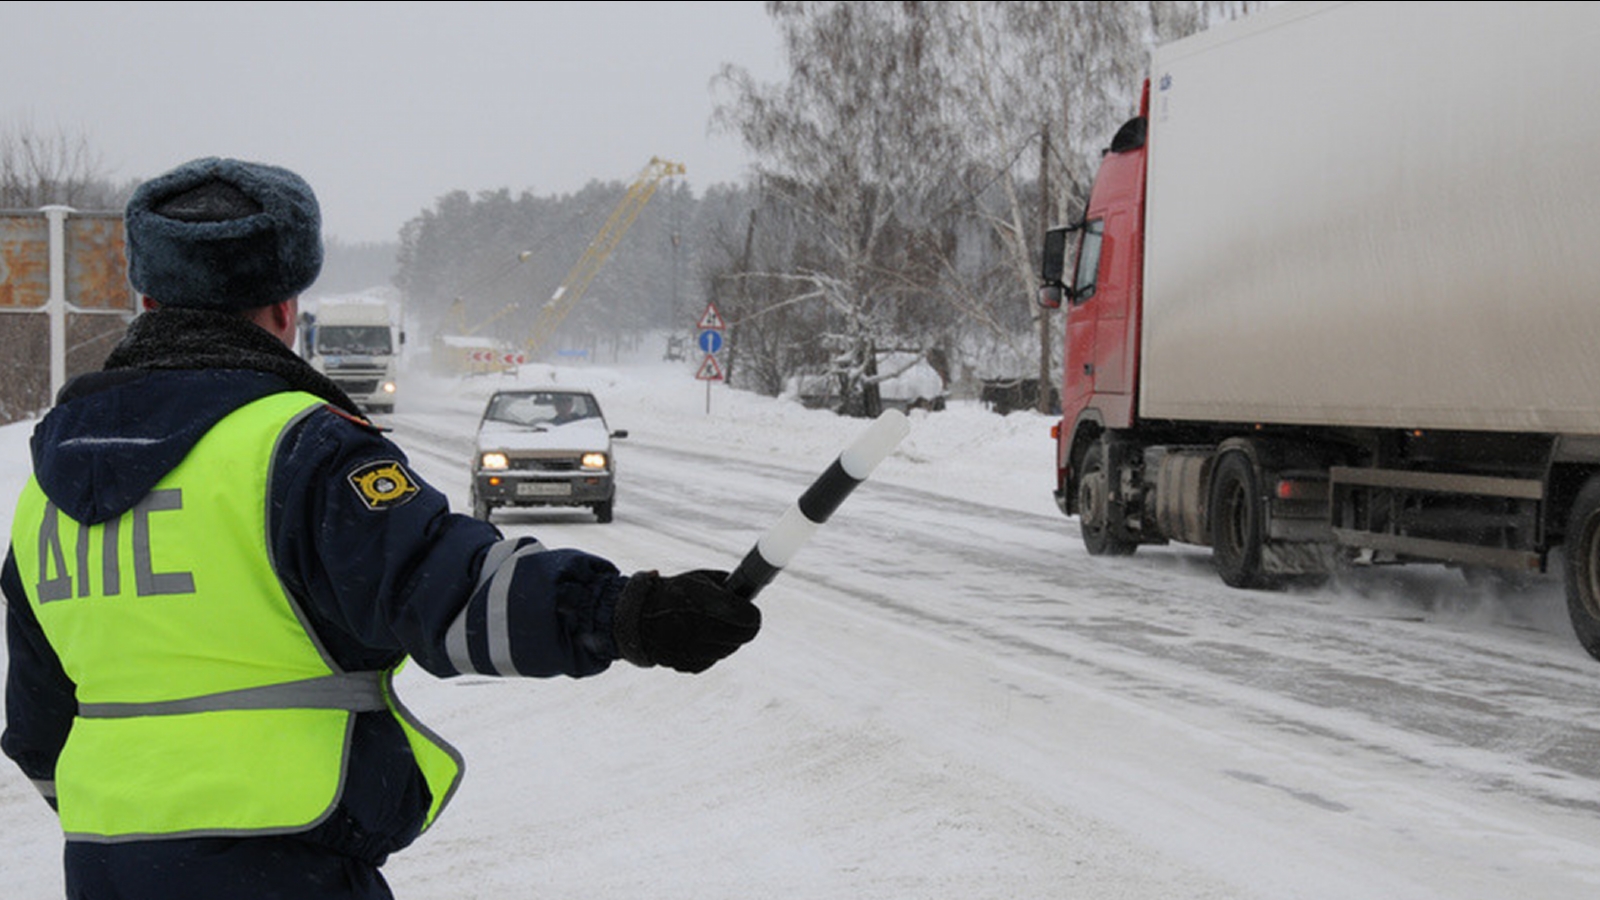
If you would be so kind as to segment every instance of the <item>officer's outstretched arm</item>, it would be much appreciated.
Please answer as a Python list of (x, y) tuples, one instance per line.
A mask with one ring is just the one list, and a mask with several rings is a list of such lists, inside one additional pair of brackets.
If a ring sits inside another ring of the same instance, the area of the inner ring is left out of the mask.
[(280, 574), (295, 595), (307, 597), (308, 616), (334, 656), (367, 665), (374, 650), (407, 653), (431, 673), (582, 677), (602, 671), (618, 658), (690, 672), (702, 671), (755, 636), (761, 622), (758, 610), (722, 587), (727, 574), (701, 571), (664, 578), (651, 571), (625, 578), (609, 560), (577, 550), (547, 548), (532, 538), (506, 539), (492, 525), (449, 511), (447, 499), (413, 473), (401, 452), (383, 437), (330, 415), (313, 417), (285, 445), (274, 482), (274, 542)]
[(588, 675), (605, 669), (617, 657), (610, 620), (625, 579), (607, 560), (572, 550), (548, 550), (531, 539), (505, 540), (493, 525), (450, 512), (446, 498), (415, 474), (402, 452), (382, 435), (329, 413), (315, 413), (282, 440), (274, 469), (270, 525), (276, 570), (332, 657), (347, 668), (383, 668), (406, 653), (433, 674)]

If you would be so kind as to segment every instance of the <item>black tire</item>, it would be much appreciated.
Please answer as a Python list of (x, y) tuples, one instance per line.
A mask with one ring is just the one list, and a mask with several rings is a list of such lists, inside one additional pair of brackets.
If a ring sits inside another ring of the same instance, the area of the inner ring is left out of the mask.
[(610, 500), (592, 505), (598, 523), (603, 524), (612, 522), (613, 518), (613, 505), (614, 501)]
[(472, 514), (474, 518), (487, 522), (490, 521), (493, 506), (485, 500), (481, 499), (474, 493), (472, 497)]
[(1592, 657), (1600, 661), (1600, 476), (1593, 476), (1578, 493), (1569, 516), (1563, 544), (1564, 572), (1569, 615), (1579, 642)]
[(1209, 508), (1209, 526), (1215, 566), (1222, 580), (1232, 587), (1248, 589), (1277, 586), (1277, 580), (1268, 576), (1262, 569), (1263, 534), (1265, 498), (1261, 491), (1253, 463), (1244, 452), (1226, 452), (1219, 460), (1213, 476)]
[(1077, 490), (1077, 508), (1083, 542), (1088, 553), (1093, 556), (1128, 556), (1136, 551), (1138, 543), (1113, 532), (1107, 516), (1106, 499), (1112, 474), (1108, 472), (1103, 444), (1095, 443), (1087, 449), (1081, 462)]

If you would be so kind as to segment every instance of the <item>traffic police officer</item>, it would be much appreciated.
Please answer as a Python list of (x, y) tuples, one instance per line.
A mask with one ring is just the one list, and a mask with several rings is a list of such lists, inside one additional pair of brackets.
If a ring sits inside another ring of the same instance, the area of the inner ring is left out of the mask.
[(34, 472), (19, 501), (3, 574), (9, 656), (3, 748), (57, 810), (66, 834), (66, 889), (72, 898), (389, 898), (379, 866), (435, 820), (462, 774), (456, 752), (411, 717), (393, 692), (392, 675), (407, 656), (435, 675), (588, 676), (618, 659), (698, 673), (755, 637), (760, 613), (722, 588), (723, 572), (623, 575), (602, 557), (503, 537), (491, 525), (449, 511), (445, 498), (415, 475), (403, 455), (335, 385), (292, 353), (300, 295), (321, 271), (320, 211), (310, 186), (285, 168), (207, 157), (140, 185), (126, 208), (129, 278), (146, 306), (100, 371), (71, 381), (32, 436)]

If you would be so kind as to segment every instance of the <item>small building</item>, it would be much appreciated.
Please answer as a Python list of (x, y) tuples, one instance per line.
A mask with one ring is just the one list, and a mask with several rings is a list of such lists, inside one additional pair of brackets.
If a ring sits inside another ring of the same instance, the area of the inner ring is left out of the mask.
[[(878, 355), (878, 369), (880, 373), (896, 373), (879, 381), (879, 394), (885, 408), (942, 410), (945, 406), (947, 391), (945, 381), (927, 361), (910, 353), (892, 352)], [(796, 398), (806, 407), (838, 409), (844, 401), (839, 395), (839, 378), (831, 374), (802, 374), (787, 379), (784, 394)]]

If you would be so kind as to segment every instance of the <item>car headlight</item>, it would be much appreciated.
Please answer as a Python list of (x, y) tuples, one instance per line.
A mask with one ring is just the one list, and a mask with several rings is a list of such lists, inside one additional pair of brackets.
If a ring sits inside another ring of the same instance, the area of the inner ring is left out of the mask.
[(481, 455), (480, 465), (482, 469), (503, 470), (508, 468), (508, 458), (503, 452), (486, 452)]
[(607, 466), (607, 454), (598, 452), (590, 452), (583, 455), (581, 459), (581, 464), (585, 469), (604, 470)]

